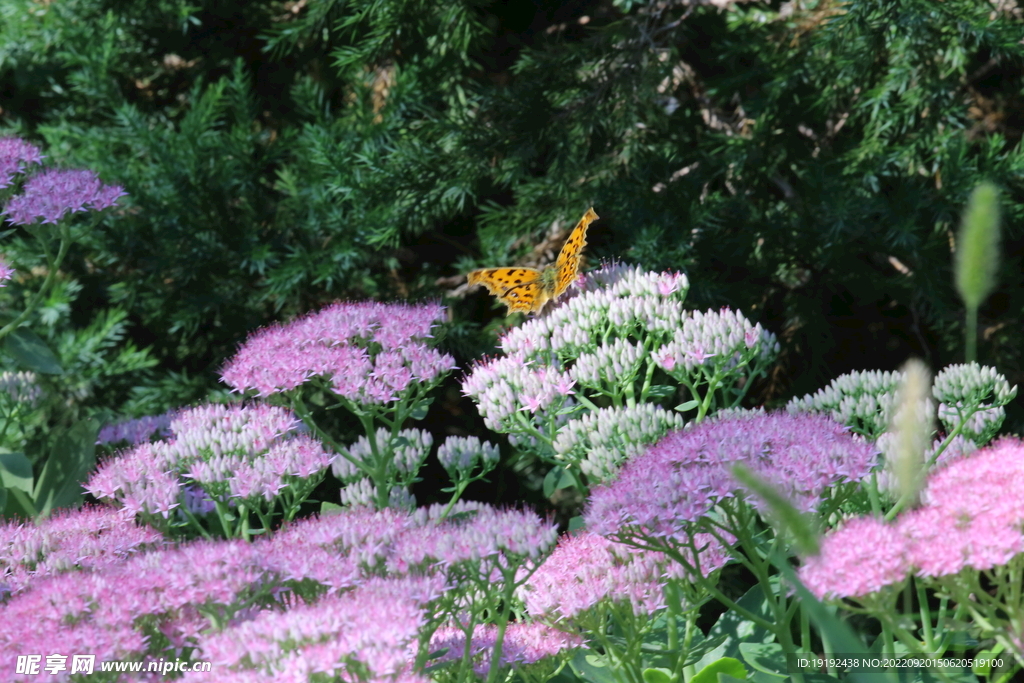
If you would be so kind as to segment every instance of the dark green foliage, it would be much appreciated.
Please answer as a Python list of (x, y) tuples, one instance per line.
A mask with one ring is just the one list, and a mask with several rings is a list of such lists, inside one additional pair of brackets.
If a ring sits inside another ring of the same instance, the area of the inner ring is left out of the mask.
[[(68, 264), (88, 295), (74, 304), (80, 327), (123, 307), (137, 346), (152, 347), (164, 371), (188, 372), (196, 397), (249, 329), (337, 298), (438, 296), (437, 278), (522, 257), (556, 219), (569, 226), (592, 203), (603, 219), (590, 230), (589, 258), (611, 257), (689, 273), (693, 307), (734, 306), (780, 334), (784, 367), (758, 395), (764, 400), (810, 391), (848, 369), (893, 368), (914, 354), (938, 367), (961, 358), (963, 309), (952, 288), (950, 239), (970, 189), (986, 178), (1003, 188), (1004, 251), (998, 289), (982, 308), (979, 356), (1018, 383), (1024, 349), (1016, 333), (1024, 307), (1020, 257), (1024, 159), (1020, 148), (1024, 28), (1019, 11), (981, 0), (871, 0), (741, 4), (730, 8), (633, 2), (495, 3), (406, 0), (213, 3), (7, 0), (0, 16), (0, 87), (7, 95), (0, 124), (45, 143), (48, 154), (126, 186), (130, 209), (111, 217)], [(489, 299), (477, 292), (455, 307), (461, 349), (477, 348), (471, 329), (493, 315)], [(132, 406), (161, 406), (151, 382)]]

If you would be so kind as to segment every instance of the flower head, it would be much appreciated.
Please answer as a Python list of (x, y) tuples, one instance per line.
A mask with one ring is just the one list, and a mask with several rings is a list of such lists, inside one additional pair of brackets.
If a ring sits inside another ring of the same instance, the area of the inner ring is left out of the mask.
[[(590, 532), (583, 532), (561, 539), (556, 549), (527, 580), (520, 593), (529, 613), (536, 618), (544, 616), (553, 620), (571, 620), (605, 601), (629, 604), (635, 613), (651, 615), (665, 607), (664, 587), (669, 579), (682, 577), (680, 567), (662, 553), (638, 550)], [(726, 555), (720, 544), (710, 536), (701, 533), (698, 541), (704, 544), (700, 551), (702, 573), (706, 576), (726, 563)]]
[(450, 472), (458, 471), (469, 472), (480, 462), (486, 469), (498, 462), (499, 456), (499, 451), (497, 446), (489, 442), (482, 442), (476, 437), (469, 437), (449, 436), (439, 448), (437, 454), (438, 459), (444, 468)]
[(366, 302), (362, 303), (338, 303), (285, 325), (272, 326), (254, 333), (222, 370), (222, 380), (236, 391), (253, 391), (262, 396), (292, 390), (314, 377), (327, 377), (331, 390), (347, 399), (365, 404), (382, 404), (394, 401), (414, 383), (431, 383), (455, 367), (453, 358), (423, 343), (443, 312), (443, 307), (435, 304), (412, 305)]
[(43, 158), (39, 148), (18, 138), (10, 137), (0, 138), (0, 189), (8, 187), (12, 184), (13, 176), (24, 172), (27, 164), (38, 164)]
[(131, 511), (165, 515), (180, 504), (184, 489), (190, 485), (198, 486), (215, 501), (230, 502), (241, 499), (256, 503), (260, 500), (271, 501), (282, 489), (310, 478), (330, 465), (334, 457), (308, 436), (297, 432), (302, 424), (286, 409), (264, 405), (242, 406), (207, 405), (178, 412), (171, 422), (172, 438), (165, 442), (146, 443), (105, 462), (90, 479), (86, 488), (96, 497), (116, 500)]
[(30, 523), (8, 522), (0, 525), (0, 564), (8, 592), (19, 592), (38, 578), (76, 569), (98, 570), (120, 564), (136, 553), (146, 549), (163, 545), (163, 537), (154, 529), (136, 524), (133, 518), (114, 508), (90, 506), (78, 510), (57, 512), (53, 516)]
[(807, 559), (799, 576), (817, 595), (828, 597), (861, 597), (898, 582), (910, 574), (927, 577), (954, 576), (966, 570), (980, 572), (1004, 565), (1024, 551), (1024, 446), (1020, 440), (1004, 438), (995, 445), (968, 455), (963, 455), (930, 474), (921, 496), (922, 506), (900, 514), (893, 525), (870, 518), (852, 519), (825, 537), (820, 557)]
[(336, 477), (347, 483), (362, 477), (364, 473), (351, 460), (362, 463), (369, 469), (377, 468), (380, 462), (386, 462), (400, 475), (414, 475), (427, 457), (433, 443), (433, 437), (428, 431), (417, 429), (402, 429), (393, 440), (388, 430), (382, 427), (377, 430), (373, 445), (366, 436), (361, 436), (346, 450), (352, 460), (339, 456), (332, 465), (332, 470)]
[(641, 403), (632, 407), (604, 408), (569, 421), (554, 441), (556, 456), (570, 462), (579, 462), (581, 469), (592, 482), (606, 481), (616, 474), (624, 461), (643, 451), (645, 447), (659, 440), (669, 431), (683, 427), (683, 418), (678, 412), (666, 410), (654, 404)]
[(826, 387), (815, 393), (790, 401), (786, 408), (792, 414), (811, 412), (822, 413), (870, 438), (876, 438), (888, 429), (896, 403), (896, 392), (900, 384), (905, 378), (903, 372), (862, 371), (844, 374), (834, 380)]
[(719, 373), (736, 369), (752, 361), (766, 362), (778, 354), (779, 346), (774, 335), (751, 323), (739, 312), (725, 308), (719, 311), (692, 312), (684, 318), (668, 344), (661, 349), (656, 357), (661, 367), (670, 374), (683, 372), (690, 373), (708, 364), (713, 365)]
[(126, 195), (121, 186), (104, 185), (93, 171), (85, 170), (64, 170), (50, 169), (37, 174), (26, 181), (22, 194), (12, 197), (3, 212), (12, 223), (28, 225), (40, 220), (44, 223), (56, 223), (67, 214), (89, 210), (101, 210), (115, 205), (118, 198)]
[(350, 667), (358, 665), (365, 667), (375, 676), (394, 676), (406, 670), (409, 663), (409, 651), (427, 620), (426, 605), (443, 593), (443, 579), (436, 577), (409, 577), (396, 579), (372, 579), (351, 591), (323, 598), (311, 604), (292, 607), (288, 611), (265, 610), (253, 618), (204, 637), (198, 644), (200, 655), (222, 668), (238, 668), (286, 672), (300, 669), (305, 675), (316, 673), (351, 679)]
[(419, 527), (404, 534), (396, 540), (395, 551), (389, 561), (389, 568), (396, 572), (405, 572), (408, 568), (425, 566), (448, 567), (464, 563), (478, 563), (482, 560), (497, 560), (501, 555), (537, 559), (553, 546), (557, 538), (557, 529), (553, 524), (543, 521), (534, 513), (516, 510), (503, 510), (478, 504), (465, 504), (454, 507), (448, 518), (440, 522), (432, 521), (445, 506), (437, 505), (415, 511), (413, 518)]
[(574, 358), (583, 353), (596, 351), (600, 345), (597, 340), (634, 337), (651, 334), (667, 337), (678, 327), (685, 314), (682, 303), (689, 288), (685, 276), (677, 273), (652, 273), (624, 266), (610, 266), (588, 274), (581, 294), (563, 299), (546, 316), (535, 318), (512, 330), (501, 341), (501, 348), (508, 355), (520, 355), (527, 360), (549, 363), (558, 358)]
[(27, 404), (33, 407), (38, 404), (43, 395), (43, 391), (39, 384), (35, 373), (26, 371), (14, 372), (6, 371), (0, 374), (0, 392), (6, 393), (13, 402)]
[[(605, 536), (617, 533), (625, 526), (638, 526), (655, 535), (684, 540), (690, 524), (707, 514), (711, 507), (738, 494), (746, 495), (730, 473), (733, 463), (741, 463), (785, 493), (799, 509), (809, 510), (815, 508), (824, 490), (844, 482), (856, 482), (867, 476), (878, 458), (874, 447), (850, 435), (845, 428), (827, 418), (812, 415), (752, 414), (705, 421), (691, 429), (674, 432), (626, 464), (615, 481), (594, 489), (586, 515), (587, 527)], [(755, 498), (750, 501), (757, 508), (761, 503)]]
[(516, 421), (515, 412), (526, 411), (533, 414), (562, 405), (567, 399), (567, 395), (559, 390), (572, 381), (567, 373), (559, 372), (556, 368), (527, 361), (519, 354), (491, 360), (477, 365), (463, 381), (463, 393), (477, 401), (485, 425), (496, 431), (509, 431)]
[(831, 532), (823, 540), (820, 554), (805, 561), (799, 572), (800, 580), (819, 598), (863, 597), (904, 580), (908, 574), (907, 547), (906, 539), (894, 525), (872, 517), (849, 519), (837, 530)]

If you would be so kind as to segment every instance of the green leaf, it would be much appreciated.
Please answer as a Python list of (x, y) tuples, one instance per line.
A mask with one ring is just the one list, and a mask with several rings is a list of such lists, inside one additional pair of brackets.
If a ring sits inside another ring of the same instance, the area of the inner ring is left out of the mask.
[(662, 668), (647, 668), (642, 671), (642, 676), (645, 683), (673, 683), (673, 677), (670, 670)]
[[(32, 465), (28, 458), (22, 453), (14, 452), (0, 453), (0, 483), (3, 487), (18, 489), (31, 496), (33, 489), (33, 477)], [(4, 506), (0, 506), (1, 511)]]
[(582, 679), (573, 671), (571, 667), (561, 667), (559, 672), (547, 680), (547, 683), (580, 683)]
[(63, 373), (64, 371), (57, 358), (42, 339), (28, 328), (18, 328), (10, 333), (4, 343), (4, 351), (15, 359), (21, 367), (35, 372), (58, 375)]
[(718, 674), (723, 674), (737, 680), (746, 680), (747, 676), (747, 670), (739, 660), (727, 656), (709, 664), (699, 671), (694, 677), (690, 679), (690, 683), (717, 683), (720, 679)]
[(550, 497), (557, 490), (574, 486), (577, 481), (570, 471), (560, 466), (555, 466), (546, 474), (543, 484), (543, 492), (545, 497)]
[(699, 401), (695, 399), (681, 404), (675, 407), (675, 411), (684, 412), (696, 409), (700, 405)]
[(653, 385), (648, 388), (647, 393), (648, 399), (655, 400), (664, 399), (672, 396), (677, 392), (677, 387), (673, 385)]
[(586, 527), (584, 519), (582, 515), (576, 515), (569, 520), (568, 526), (568, 530), (571, 534), (575, 532)]
[(579, 678), (590, 683), (618, 683), (612, 672), (612, 666), (606, 657), (590, 650), (581, 649), (570, 662), (570, 666)]
[(84, 494), (82, 484), (96, 464), (95, 451), (95, 441), (100, 426), (93, 420), (84, 420), (75, 424), (56, 440), (37, 483), (35, 496), (36, 506), (42, 515), (56, 508), (71, 506), (80, 502)]
[(990, 676), (992, 669), (992, 665), (991, 660), (996, 658), (1003, 652), (1004, 648), (1002, 645), (997, 645), (995, 648), (979, 652), (974, 659), (975, 662), (972, 666), (972, 672), (979, 676)]
[(756, 670), (783, 679), (788, 678), (786, 657), (781, 645), (777, 643), (740, 643), (739, 650), (745, 662)]
[[(774, 635), (767, 630), (732, 610), (726, 610), (707, 634), (707, 640), (719, 643), (702, 657), (695, 665), (698, 670), (719, 659), (726, 656), (735, 658), (739, 656), (739, 644), (745, 642), (765, 643), (774, 641)], [(739, 605), (749, 612), (769, 621), (773, 620), (773, 613), (765, 598), (761, 585), (754, 585), (737, 601)], [(770, 580), (774, 586), (778, 587), (778, 578), (773, 576)]]
[(423, 420), (427, 414), (430, 406), (433, 401), (432, 397), (420, 399), (412, 409), (410, 413), (410, 417), (415, 420)]
[(320, 513), (321, 515), (328, 514), (338, 514), (344, 511), (346, 508), (340, 505), (325, 501), (321, 501)]

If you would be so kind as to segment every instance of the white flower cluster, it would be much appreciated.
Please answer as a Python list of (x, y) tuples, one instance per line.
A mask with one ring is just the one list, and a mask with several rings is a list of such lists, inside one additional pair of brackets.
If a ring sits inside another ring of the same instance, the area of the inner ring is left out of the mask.
[(479, 461), (486, 467), (497, 462), (499, 458), (499, 450), (497, 446), (489, 442), (482, 442), (476, 437), (469, 437), (449, 436), (439, 448), (437, 455), (439, 461), (446, 470), (469, 472)]
[(682, 304), (688, 289), (688, 282), (684, 274), (643, 272), (640, 268), (625, 268), (618, 266), (591, 274), (593, 282), (584, 287), (589, 291), (569, 299), (551, 311), (549, 315), (531, 320), (511, 331), (502, 339), (501, 346), (506, 355), (520, 354), (549, 363), (555, 357), (565, 360), (596, 349), (611, 339), (652, 334), (668, 339), (680, 325), (686, 314)]
[(574, 393), (572, 389), (575, 382), (569, 375), (551, 366), (525, 360), (520, 353), (476, 366), (463, 382), (463, 393), (478, 402), (478, 409), (488, 429), (501, 432), (511, 432), (517, 429), (517, 413), (525, 411), (532, 415), (557, 410), (564, 405), (566, 397)]
[[(938, 403), (937, 415), (945, 430), (950, 433), (962, 422), (961, 434), (974, 444), (983, 445), (993, 438), (1001, 426), (1005, 416), (1004, 406), (1016, 397), (1017, 387), (1011, 387), (1005, 378), (993, 368), (972, 363), (947, 366), (934, 378), (931, 394)], [(824, 413), (871, 439), (877, 439), (886, 431), (893, 420), (899, 386), (904, 379), (904, 372), (863, 371), (850, 373), (838, 377), (828, 386), (815, 393), (791, 400), (787, 406), (789, 413), (810, 412)]]
[[(510, 443), (522, 450), (535, 451), (552, 465), (561, 457), (553, 445), (567, 422), (605, 406), (637, 408), (636, 420), (647, 414), (639, 406), (672, 398), (682, 385), (699, 402), (698, 419), (703, 419), (708, 409), (738, 405), (752, 379), (760, 375), (780, 348), (774, 336), (739, 313), (730, 310), (694, 312), (683, 307), (689, 284), (685, 274), (666, 272), (646, 272), (639, 268), (611, 265), (589, 274), (573, 296), (564, 299), (543, 316), (533, 318), (503, 337), (500, 344), (504, 355), (478, 363), (463, 381), (463, 393), (476, 401), (487, 428), (509, 434)], [(589, 467), (594, 477), (601, 478), (615, 470), (627, 455), (597, 450), (584, 466), (582, 459), (572, 460), (573, 466)], [(673, 415), (673, 425), (681, 419)]]
[(780, 346), (774, 335), (757, 325), (752, 324), (738, 311), (723, 309), (719, 311), (694, 311), (685, 317), (680, 327), (675, 331), (671, 342), (662, 348), (655, 356), (659, 366), (671, 374), (683, 370), (688, 374), (703, 366), (712, 367), (716, 373), (727, 374), (738, 367), (754, 362), (767, 363), (778, 353)]
[(947, 431), (951, 431), (970, 414), (961, 430), (962, 434), (976, 444), (983, 445), (992, 439), (999, 430), (1005, 418), (1004, 406), (1014, 399), (1017, 393), (1017, 386), (1011, 388), (1005, 377), (991, 367), (973, 363), (967, 364), (950, 365), (937, 375), (933, 385), (933, 395), (940, 401), (938, 416)]
[(644, 347), (627, 339), (619, 338), (590, 352), (581, 353), (570, 371), (570, 376), (584, 387), (600, 390), (606, 385), (610, 388), (619, 387), (634, 381), (646, 356)]
[(791, 414), (807, 412), (825, 413), (838, 422), (848, 425), (855, 431), (871, 439), (876, 439), (886, 431), (892, 419), (897, 389), (905, 376), (902, 372), (859, 371), (842, 375), (834, 380), (826, 387), (813, 394), (791, 400), (785, 408)]
[(42, 396), (42, 389), (38, 385), (35, 373), (31, 372), (13, 372), (7, 371), (0, 374), (0, 392), (6, 393), (14, 403), (23, 403), (33, 407), (37, 405)]
[[(366, 436), (360, 436), (347, 450), (348, 454), (357, 461), (367, 464), (371, 468), (375, 467), (380, 460), (375, 460), (373, 445), (376, 447), (376, 458), (390, 461), (398, 473), (409, 475), (417, 472), (425, 460), (433, 444), (433, 437), (428, 431), (417, 429), (402, 430), (393, 439), (386, 428), (378, 428), (375, 437), (375, 444), (371, 444)], [(332, 466), (332, 472), (343, 482), (350, 482), (364, 475), (355, 464), (343, 457), (337, 457)]]
[(624, 462), (658, 440), (671, 430), (681, 428), (685, 422), (679, 413), (666, 410), (654, 404), (644, 403), (633, 407), (605, 408), (569, 421), (554, 442), (557, 457), (564, 460), (578, 462), (583, 473), (587, 475), (591, 485), (610, 479), (619, 469)]

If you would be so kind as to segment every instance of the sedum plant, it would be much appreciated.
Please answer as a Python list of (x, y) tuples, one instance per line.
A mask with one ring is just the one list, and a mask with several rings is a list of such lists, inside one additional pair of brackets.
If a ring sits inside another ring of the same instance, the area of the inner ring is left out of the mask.
[(671, 400), (686, 421), (700, 422), (712, 411), (737, 406), (756, 379), (764, 374), (778, 348), (774, 336), (732, 311), (691, 312), (682, 305), (689, 285), (683, 274), (653, 273), (623, 266), (608, 266), (589, 275), (577, 294), (549, 312), (510, 331), (499, 342), (503, 355), (477, 364), (463, 381), (463, 392), (476, 402), (487, 427), (508, 434), (513, 445), (553, 466), (545, 481), (545, 492), (571, 485), (583, 490), (613, 475), (627, 455), (663, 436), (669, 428), (681, 425), (680, 415), (659, 405)]
[[(96, 420), (90, 419), (112, 410), (94, 405), (103, 397), (125, 393), (109, 389), (146, 372), (156, 361), (147, 353), (124, 341), (128, 326), (123, 309), (104, 309), (89, 324), (76, 329), (69, 326), (70, 306), (82, 287), (62, 272), (72, 247), (90, 242), (107, 210), (119, 205), (125, 193), (121, 186), (104, 184), (93, 170), (44, 167), (41, 149), (17, 137), (0, 137), (0, 216), (13, 229), (5, 233), (4, 256), (0, 258), (0, 343), (3, 392), (0, 396), (0, 515), (26, 517), (47, 514), (55, 508), (78, 504), (82, 499), (81, 483), (95, 463)], [(18, 260), (9, 263), (10, 253)]]
[[(407, 422), (424, 418), (433, 399), (431, 392), (454, 367), (454, 359), (431, 345), (432, 333), (445, 309), (437, 304), (410, 305), (367, 303), (337, 303), (287, 324), (265, 328), (252, 335), (222, 370), (222, 380), (237, 392), (254, 395), (288, 406), (337, 457), (332, 470), (345, 486), (341, 500), (348, 505), (369, 504), (381, 509), (390, 506), (413, 507), (410, 488), (432, 445), (432, 437), (423, 430), (406, 428)], [(346, 446), (323, 425), (323, 413), (341, 407), (358, 421), (364, 434)], [(470, 480), (484, 476), (497, 463), (493, 456), (477, 460), (461, 458), (452, 469), (456, 474), (456, 486), (452, 491), (454, 504)], [(465, 447), (454, 442), (451, 448)], [(314, 397), (320, 405), (309, 403)]]

